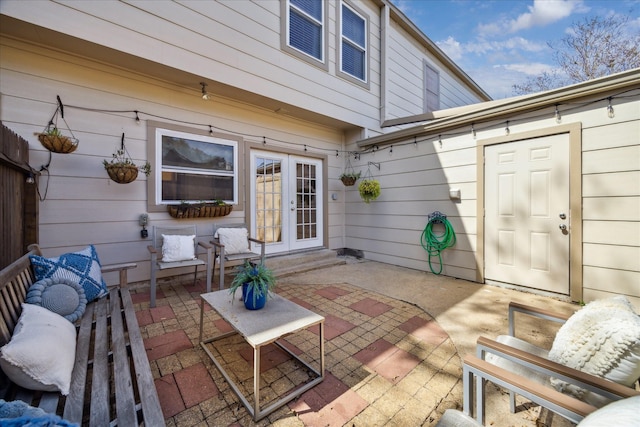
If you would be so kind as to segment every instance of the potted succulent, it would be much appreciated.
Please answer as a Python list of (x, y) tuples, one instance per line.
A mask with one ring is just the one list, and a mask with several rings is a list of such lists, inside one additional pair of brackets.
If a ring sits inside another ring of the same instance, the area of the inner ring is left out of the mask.
[(121, 147), (112, 156), (111, 161), (103, 160), (103, 164), (108, 173), (110, 179), (117, 183), (124, 184), (132, 182), (137, 178), (139, 169), (147, 176), (149, 176), (151, 172), (151, 167), (148, 161), (142, 166), (137, 166), (130, 157), (125, 147), (124, 140), (124, 132), (121, 141)]
[(368, 178), (361, 181), (358, 188), (361, 198), (367, 203), (378, 198), (381, 192), (380, 185), (378, 181), (374, 179)]
[(225, 216), (232, 212), (233, 206), (226, 203), (219, 199), (212, 202), (207, 202), (203, 201), (192, 203), (183, 201), (178, 205), (167, 205), (167, 209), (170, 216), (180, 219), (191, 218), (201, 218)]
[(257, 310), (263, 308), (266, 303), (269, 291), (275, 288), (276, 280), (272, 270), (268, 268), (261, 263), (259, 264), (252, 263), (247, 260), (245, 263), (237, 267), (236, 271), (236, 275), (233, 280), (229, 291), (235, 299), (235, 292), (242, 286), (242, 298), (247, 309), (252, 310)]
[(76, 150), (79, 142), (77, 139), (63, 135), (58, 128), (50, 123), (44, 131), (43, 133), (37, 134), (39, 142), (48, 150), (57, 153), (70, 153)]
[(357, 173), (352, 170), (353, 171), (346, 171), (340, 175), (339, 179), (342, 181), (345, 186), (353, 186), (357, 180), (361, 177), (361, 172), (357, 172)]

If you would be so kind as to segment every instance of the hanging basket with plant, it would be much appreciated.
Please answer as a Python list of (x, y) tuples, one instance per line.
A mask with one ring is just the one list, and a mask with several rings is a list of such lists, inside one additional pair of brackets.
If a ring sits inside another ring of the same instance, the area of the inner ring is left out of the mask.
[[(371, 200), (375, 200), (380, 196), (381, 190), (380, 183), (375, 179), (372, 176), (370, 169), (368, 168), (366, 173), (363, 179), (360, 183), (358, 188), (361, 197), (365, 203), (370, 203)], [(379, 168), (379, 163), (375, 163), (369, 162), (369, 168), (371, 164), (375, 165)]]
[[(51, 152), (67, 154), (67, 153), (71, 153), (77, 149), (79, 141), (73, 134), (64, 117), (63, 105), (59, 96), (57, 96), (58, 105), (51, 119), (43, 131), (42, 133), (36, 134), (40, 142), (45, 148)], [(60, 115), (71, 135), (71, 137), (63, 135), (57, 125), (58, 119)]]
[(151, 172), (151, 167), (148, 161), (142, 166), (137, 166), (132, 160), (125, 146), (123, 132), (121, 140), (121, 148), (114, 153), (110, 161), (103, 160), (103, 164), (111, 180), (120, 184), (125, 184), (133, 182), (137, 178), (139, 170), (143, 172), (147, 176), (149, 176)]
[(358, 171), (357, 174), (351, 165), (349, 157), (347, 163), (343, 172), (339, 177), (339, 178), (345, 186), (353, 186), (360, 177), (362, 172)]

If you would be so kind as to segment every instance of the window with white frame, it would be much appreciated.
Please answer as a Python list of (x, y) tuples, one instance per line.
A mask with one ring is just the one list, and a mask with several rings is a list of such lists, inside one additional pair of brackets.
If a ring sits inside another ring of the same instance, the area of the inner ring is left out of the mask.
[(440, 110), (440, 95), (439, 72), (433, 67), (425, 63), (424, 66), (424, 81), (425, 91), (424, 106), (425, 112), (430, 112)]
[(325, 38), (325, 3), (321, 0), (287, 0), (287, 46), (288, 46), (320, 62), (324, 62)]
[(341, 6), (341, 11), (340, 32), (341, 36), (340, 43), (340, 70), (345, 73), (358, 79), (364, 82), (367, 82), (367, 21), (363, 16), (344, 2)]
[(156, 128), (155, 139), (155, 181), (156, 205), (179, 203), (183, 201), (190, 202), (222, 200), (231, 204), (238, 204), (238, 140), (193, 134), (160, 128)]

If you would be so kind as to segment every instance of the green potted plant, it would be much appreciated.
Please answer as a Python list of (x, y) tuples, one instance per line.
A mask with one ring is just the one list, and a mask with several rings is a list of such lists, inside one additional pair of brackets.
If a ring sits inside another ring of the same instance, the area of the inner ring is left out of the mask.
[(113, 154), (113, 158), (109, 161), (103, 159), (103, 164), (110, 178), (115, 182), (123, 184), (132, 182), (137, 178), (139, 170), (143, 172), (147, 176), (149, 176), (151, 172), (151, 166), (148, 161), (140, 166), (136, 165), (127, 155), (126, 150), (120, 149)]
[(341, 174), (339, 178), (343, 183), (346, 186), (353, 186), (357, 180), (361, 177), (361, 172), (348, 171), (350, 172), (345, 171), (345, 172)]
[(273, 271), (262, 264), (257, 264), (247, 261), (236, 268), (236, 275), (233, 280), (229, 291), (235, 299), (235, 293), (241, 286), (243, 299), (246, 309), (255, 310), (263, 308), (269, 293), (276, 286), (276, 280)]
[(374, 179), (368, 178), (362, 180), (359, 185), (359, 192), (362, 199), (367, 203), (378, 198), (381, 192), (380, 185), (378, 181)]

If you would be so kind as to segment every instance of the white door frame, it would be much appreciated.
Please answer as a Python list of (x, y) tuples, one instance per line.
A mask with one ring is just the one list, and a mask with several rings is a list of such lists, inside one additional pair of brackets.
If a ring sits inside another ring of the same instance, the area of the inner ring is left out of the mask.
[(582, 171), (582, 151), (581, 142), (582, 126), (580, 122), (557, 126), (482, 140), (478, 141), (476, 152), (477, 156), (477, 214), (476, 218), (477, 230), (477, 267), (476, 282), (485, 283), (485, 232), (484, 227), (485, 217), (484, 213), (485, 197), (485, 177), (484, 158), (485, 146), (560, 134), (569, 134), (569, 225), (571, 231), (569, 237), (569, 296), (574, 301), (580, 301), (582, 297)]
[[(250, 149), (249, 169), (250, 227), (253, 235), (266, 241), (265, 251), (269, 254), (286, 252), (324, 246), (326, 221), (324, 194), (324, 160), (314, 157), (255, 149)], [(262, 188), (263, 195), (257, 200), (255, 174), (258, 158), (267, 160), (272, 171), (264, 176), (261, 181), (271, 189)], [(315, 172), (314, 176), (297, 177), (297, 173), (302, 170)], [(262, 220), (264, 225), (271, 225), (258, 230), (258, 224)], [(309, 167), (296, 168), (299, 163)], [(313, 199), (313, 206), (309, 205), (309, 199)], [(314, 235), (307, 235), (310, 229)]]

